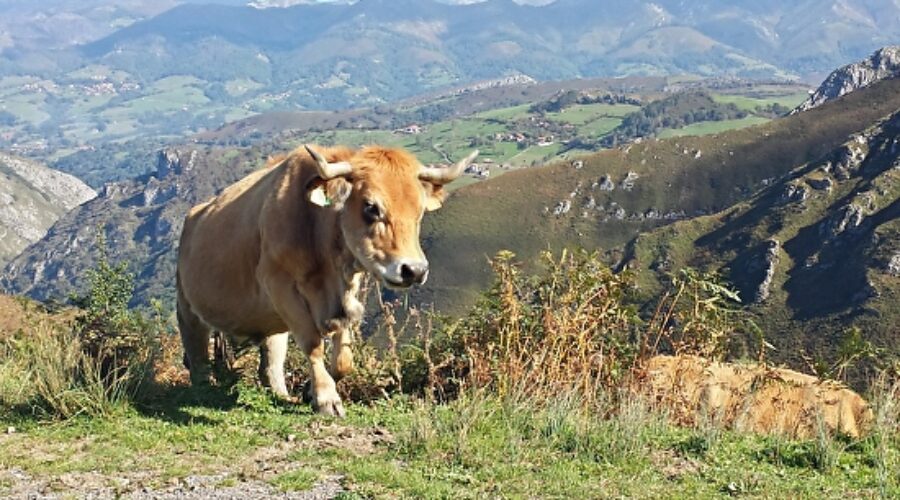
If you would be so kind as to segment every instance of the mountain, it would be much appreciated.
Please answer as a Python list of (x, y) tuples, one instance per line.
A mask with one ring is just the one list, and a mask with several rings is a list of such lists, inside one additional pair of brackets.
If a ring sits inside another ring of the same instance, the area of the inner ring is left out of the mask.
[[(258, 167), (265, 157), (262, 151), (175, 149), (159, 152), (156, 170), (151, 174), (131, 180), (107, 184), (94, 199), (73, 210), (56, 222), (44, 238), (9, 263), (0, 279), (0, 287), (7, 290), (19, 290), (34, 297), (61, 300), (83, 285), (84, 271), (95, 266), (102, 250), (106, 250), (118, 261), (128, 261), (137, 276), (136, 303), (148, 304), (151, 297), (165, 301), (174, 297), (171, 285), (175, 270), (174, 249), (187, 210)], [(101, 236), (106, 248), (99, 248)]]
[[(128, 3), (104, 10), (68, 10), (60, 20), (48, 12), (0, 25), (0, 88), (11, 132), (0, 135), (0, 146), (40, 158), (51, 151), (151, 135), (177, 137), (268, 111), (329, 110), (376, 106), (423, 93), (511, 75), (525, 75), (543, 81), (600, 76), (647, 75), (684, 75), (770, 79), (818, 78), (832, 69), (900, 39), (900, 3), (896, 0), (683, 1), (559, 0), (540, 7), (501, 0), (455, 5), (428, 0), (363, 0), (353, 3), (303, 3), (281, 8), (255, 8), (247, 5), (182, 3), (155, 16), (149, 13), (167, 2), (159, 0), (140, 10)], [(85, 26), (65, 16), (107, 21)]]
[[(366, 76), (354, 72), (363, 62), (406, 69), (417, 62), (458, 81), (497, 76), (503, 71), (516, 71), (541, 79), (631, 73), (674, 73), (778, 75), (781, 69), (797, 75), (824, 71), (897, 40), (900, 33), (900, 4), (891, 0), (792, 1), (776, 2), (662, 0), (655, 2), (630, 2), (619, 0), (560, 0), (540, 7), (517, 4), (509, 0), (495, 0), (452, 6), (429, 0), (364, 0), (351, 4), (297, 4), (280, 10), (218, 5), (182, 5), (159, 16), (133, 24), (85, 47), (88, 55), (125, 63), (128, 57), (120, 52), (149, 41), (164, 52), (149, 58), (173, 61), (189, 55), (175, 49), (215, 37), (221, 47), (203, 48), (225, 54), (238, 48), (264, 53), (274, 64), (260, 76), (289, 81), (295, 76), (309, 76), (305, 67), (326, 61), (329, 67), (343, 60), (356, 84)], [(282, 59), (298, 62), (302, 67), (275, 68)], [(557, 63), (543, 67), (536, 62), (552, 60)], [(369, 91), (383, 90), (368, 84)], [(417, 77), (427, 80), (424, 70)], [(412, 60), (399, 57), (413, 55)]]
[[(719, 136), (652, 140), (586, 157), (580, 170), (568, 163), (516, 171), (457, 191), (443, 209), (425, 218), (422, 238), (435, 267), (428, 287), (414, 299), (438, 304), (444, 310), (459, 310), (483, 286), (489, 275), (485, 259), (501, 248), (513, 249), (527, 262), (550, 244), (611, 248), (625, 244), (640, 232), (686, 218), (715, 212), (743, 200), (759, 188), (766, 179), (779, 176), (838, 147), (848, 138), (900, 107), (900, 83), (891, 79), (806, 113)], [(97, 227), (104, 229), (110, 253), (131, 263), (138, 276), (137, 303), (145, 303), (151, 298), (172, 299), (175, 248), (184, 214), (190, 206), (204, 200), (264, 162), (265, 157), (285, 145), (259, 144), (244, 148), (223, 148), (193, 145), (169, 149), (159, 155), (155, 172), (142, 178), (108, 185), (98, 197), (62, 218), (41, 242), (35, 244), (5, 267), (0, 287), (39, 298), (63, 297), (83, 285), (81, 278), (97, 259)], [(570, 211), (553, 215), (568, 200)]]
[(900, 352), (900, 207), (900, 109), (866, 130), (859, 131), (833, 150), (778, 177), (751, 199), (709, 216), (676, 223), (636, 238), (631, 244), (625, 263), (643, 276), (646, 289), (659, 289), (665, 272), (687, 266), (717, 271), (737, 286), (743, 300), (758, 314), (760, 324), (781, 353), (778, 358), (802, 363), (801, 352), (815, 359), (833, 359), (850, 327), (859, 327), (864, 339), (896, 356)]
[(795, 112), (809, 110), (830, 100), (867, 86), (884, 79), (900, 77), (900, 46), (892, 46), (880, 49), (867, 59), (843, 67), (833, 72), (828, 77), (808, 100), (799, 106)]
[[(533, 262), (541, 250), (577, 246), (608, 251), (611, 263), (627, 258), (618, 248), (628, 245), (639, 234), (683, 220), (686, 226), (750, 198), (753, 194), (805, 164), (822, 159), (900, 108), (900, 80), (891, 78), (813, 109), (762, 125), (710, 136), (647, 140), (584, 157), (580, 169), (568, 161), (542, 168), (521, 170), (460, 190), (439, 210), (422, 221), (427, 254), (434, 263), (428, 284), (416, 295), (416, 302), (431, 303), (450, 313), (466, 309), (479, 291), (489, 284), (490, 271), (486, 260), (502, 249), (514, 250), (523, 262)], [(677, 250), (686, 253), (693, 249), (689, 240)]]
[(41, 239), (55, 222), (68, 211), (97, 196), (93, 190), (74, 177), (25, 159), (15, 157), (4, 153), (0, 153), (0, 265), (4, 264), (22, 251), (29, 245)]

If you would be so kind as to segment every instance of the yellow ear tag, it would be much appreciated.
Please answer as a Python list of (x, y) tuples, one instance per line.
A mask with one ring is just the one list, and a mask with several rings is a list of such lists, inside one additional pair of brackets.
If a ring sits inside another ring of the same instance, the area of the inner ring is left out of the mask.
[(309, 198), (310, 202), (318, 206), (322, 207), (326, 207), (332, 205), (332, 201), (326, 194), (324, 186), (320, 186), (313, 190), (310, 194)]

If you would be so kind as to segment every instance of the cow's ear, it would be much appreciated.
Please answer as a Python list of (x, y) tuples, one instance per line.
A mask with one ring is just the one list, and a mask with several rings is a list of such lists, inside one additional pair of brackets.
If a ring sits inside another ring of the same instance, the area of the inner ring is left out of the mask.
[(307, 195), (310, 202), (317, 206), (337, 210), (341, 210), (352, 192), (352, 184), (343, 178), (338, 178), (327, 181), (317, 178), (310, 183), (307, 190)]
[(433, 211), (442, 207), (446, 194), (442, 186), (430, 183), (431, 182), (423, 182), (426, 191), (425, 208), (426, 211)]

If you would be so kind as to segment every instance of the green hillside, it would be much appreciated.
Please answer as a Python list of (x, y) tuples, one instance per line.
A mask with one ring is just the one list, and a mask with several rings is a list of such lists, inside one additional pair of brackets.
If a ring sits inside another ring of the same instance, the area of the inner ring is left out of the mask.
[(851, 327), (859, 327), (863, 341), (871, 341), (890, 356), (900, 354), (900, 230), (900, 171), (897, 167), (900, 138), (900, 111), (880, 123), (856, 134), (830, 152), (785, 174), (750, 200), (710, 216), (682, 222), (640, 236), (631, 243), (625, 264), (638, 271), (648, 292), (660, 289), (665, 271), (687, 266), (718, 271), (738, 287), (743, 301), (758, 313), (758, 323), (769, 333), (780, 358), (799, 364), (833, 359), (845, 347)]
[[(864, 131), (900, 107), (900, 80), (889, 80), (821, 107), (817, 112), (803, 113), (762, 125), (711, 136), (650, 140), (584, 157), (584, 167), (576, 170), (568, 160), (543, 168), (520, 170), (457, 192), (442, 210), (425, 219), (423, 232), (434, 271), (426, 289), (417, 294), (417, 301), (436, 304), (440, 310), (456, 312), (468, 305), (477, 291), (487, 285), (487, 259), (501, 249), (512, 249), (524, 262), (531, 262), (539, 250), (569, 246), (605, 249), (614, 263), (623, 257), (617, 250), (642, 232), (661, 226), (684, 228), (705, 223), (704, 215), (716, 213), (745, 199), (800, 166), (822, 158), (844, 144), (851, 135)], [(622, 187), (630, 171), (637, 176), (630, 191)], [(672, 251), (692, 252), (690, 242)], [(568, 212), (556, 216), (553, 211), (566, 206), (570, 204)], [(690, 218), (678, 226), (666, 226), (673, 221)]]

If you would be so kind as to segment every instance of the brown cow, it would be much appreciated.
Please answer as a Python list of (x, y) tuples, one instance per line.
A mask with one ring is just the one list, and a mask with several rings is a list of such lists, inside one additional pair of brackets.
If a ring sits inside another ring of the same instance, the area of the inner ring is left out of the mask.
[[(444, 195), (443, 186), (457, 178), (478, 152), (449, 168), (424, 167), (407, 151), (374, 146), (356, 150), (346, 148), (316, 149), (306, 146), (272, 162), (273, 166), (253, 173), (224, 190), (220, 195), (193, 208), (186, 218), (179, 249), (177, 278), (179, 327), (193, 383), (209, 381), (209, 330), (220, 330), (239, 341), (255, 341), (260, 343), (262, 381), (280, 396), (288, 397), (283, 371), (289, 332), (309, 357), (311, 366), (310, 395), (315, 409), (323, 414), (344, 415), (344, 410), (334, 382), (354, 368), (351, 349), (353, 327), (361, 320), (364, 308), (357, 296), (364, 273), (371, 273), (388, 287), (405, 288), (426, 282), (429, 266), (418, 241), (422, 213), (440, 208)], [(331, 371), (326, 370), (323, 340), (332, 337)]]
[(699, 424), (702, 418), (711, 418), (729, 427), (761, 433), (773, 433), (802, 438), (814, 437), (820, 429), (857, 438), (866, 432), (873, 419), (872, 411), (866, 401), (858, 394), (838, 383), (824, 380), (788, 369), (754, 364), (720, 363), (693, 356), (669, 356), (659, 355), (646, 362), (643, 376), (639, 379), (641, 390), (670, 412), (676, 420), (689, 424)]

